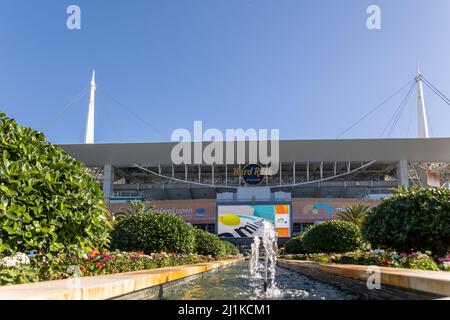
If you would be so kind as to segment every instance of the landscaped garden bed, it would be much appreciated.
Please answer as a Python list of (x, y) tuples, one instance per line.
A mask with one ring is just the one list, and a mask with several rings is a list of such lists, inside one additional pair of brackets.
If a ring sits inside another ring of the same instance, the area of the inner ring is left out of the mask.
[(383, 267), (403, 268), (425, 270), (440, 271), (450, 271), (450, 255), (440, 258), (436, 257), (432, 257), (430, 252), (422, 253), (423, 252), (404, 253), (390, 252), (382, 250), (374, 250), (370, 251), (358, 251), (343, 253), (325, 253), (285, 255), (281, 258), (288, 260), (293, 260), (312, 261), (323, 264), (333, 263), (340, 264), (373, 265)]
[(0, 285), (22, 284), (41, 281), (64, 279), (72, 277), (94, 276), (128, 272), (160, 268), (209, 262), (233, 258), (233, 256), (223, 257), (217, 257), (194, 254), (173, 254), (161, 253), (145, 254), (142, 252), (105, 251), (101, 253), (93, 252), (83, 257), (71, 256), (66, 254), (35, 256), (28, 256), (22, 253), (17, 253), (11, 256), (0, 258)]

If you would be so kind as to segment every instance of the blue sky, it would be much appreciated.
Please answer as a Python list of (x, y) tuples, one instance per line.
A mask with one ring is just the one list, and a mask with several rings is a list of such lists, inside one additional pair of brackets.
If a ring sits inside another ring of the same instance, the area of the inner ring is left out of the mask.
[[(194, 120), (202, 120), (206, 128), (279, 128), (282, 139), (333, 139), (356, 120), (414, 77), (416, 64), (419, 60), (425, 77), (450, 96), (450, 2), (446, 0), (415, 1), (411, 0), (350, 0), (346, 1), (254, 0), (148, 0), (144, 1), (60, 0), (0, 0), (0, 109), (23, 124), (44, 132), (51, 141), (58, 143), (79, 143), (83, 142), (88, 102), (88, 95), (62, 113), (66, 105), (88, 86), (93, 68), (97, 71), (96, 142), (167, 141), (175, 128), (192, 128)], [(405, 94), (406, 90), (390, 103), (347, 133), (344, 138), (378, 138)], [(450, 108), (425, 88), (427, 106), (434, 136), (450, 136)], [(391, 137), (413, 137), (417, 131), (415, 92)], [(66, 29), (66, 9), (71, 3), (81, 6), (82, 30)], [(382, 30), (368, 30), (366, 26), (367, 8), (371, 3), (381, 6)]]

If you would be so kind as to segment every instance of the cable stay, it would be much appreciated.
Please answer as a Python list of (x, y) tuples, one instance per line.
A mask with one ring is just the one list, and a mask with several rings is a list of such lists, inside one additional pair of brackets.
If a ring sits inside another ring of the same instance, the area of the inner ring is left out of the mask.
[(153, 131), (161, 136), (161, 137), (166, 138), (170, 137), (170, 135), (157, 128), (157, 127), (144, 119), (135, 112), (130, 108), (116, 99), (103, 88), (102, 89), (101, 91), (98, 91), (103, 95), (110, 99), (113, 102), (125, 110), (136, 119), (143, 123), (145, 125)]
[(61, 120), (64, 115), (68, 112), (70, 108), (80, 101), (86, 94), (89, 88), (89, 86), (85, 86), (79, 94), (61, 109), (61, 111), (56, 114), (53, 118), (48, 121), (46, 127), (45, 125), (46, 130), (47, 130), (60, 120)]
[(381, 135), (382, 138), (387, 131), (387, 137), (391, 137), (391, 136), (395, 129), (402, 115), (402, 114), (406, 107), (410, 97), (417, 83), (413, 82), (410, 87), (406, 95), (401, 102), (399, 106), (395, 111), (392, 117), (388, 122)]
[[(422, 80), (428, 88), (449, 106), (450, 106), (450, 99), (441, 91), (428, 80), (420, 74), (418, 76), (419, 78), (414, 78), (404, 85), (385, 100), (370, 110), (360, 118), (339, 134), (336, 138), (337, 140), (356, 126), (362, 121), (371, 115), (378, 110), (383, 106), (389, 101), (396, 96), (406, 88), (409, 87), (409, 88), (406, 94), (399, 105), (395, 110), (392, 116), (389, 120), (381, 133), (380, 138), (387, 137), (385, 138), (390, 138), (393, 134), (405, 110), (407, 110), (408, 103), (414, 89), (417, 85), (417, 81)], [(408, 123), (407, 131), (406, 135), (409, 136), (409, 133), (411, 125), (413, 110), (411, 112)], [(430, 122), (429, 125), (430, 131), (432, 136), (434, 136), (432, 127)]]
[(396, 96), (406, 88), (415, 82), (415, 78), (413, 78), (404, 85), (381, 103), (376, 106), (368, 112), (365, 114), (337, 136), (336, 139), (338, 139), (341, 137), (357, 125), (363, 120), (372, 114), (383, 106), (393, 98)]
[(422, 79), (427, 86), (437, 95), (448, 105), (450, 106), (450, 99), (438, 89), (430, 82), (425, 78), (422, 75)]

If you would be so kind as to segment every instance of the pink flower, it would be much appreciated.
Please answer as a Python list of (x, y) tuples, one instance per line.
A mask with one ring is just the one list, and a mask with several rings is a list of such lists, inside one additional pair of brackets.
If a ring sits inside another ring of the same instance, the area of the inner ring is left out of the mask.
[(450, 262), (450, 258), (448, 255), (447, 257), (441, 258), (438, 259), (439, 262)]
[(105, 267), (105, 263), (101, 261), (99, 262), (98, 262), (94, 265), (98, 268), (101, 269)]

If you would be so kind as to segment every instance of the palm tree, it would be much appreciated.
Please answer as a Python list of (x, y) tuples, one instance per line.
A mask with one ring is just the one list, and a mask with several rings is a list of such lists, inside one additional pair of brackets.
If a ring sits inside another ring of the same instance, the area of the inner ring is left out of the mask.
[(352, 205), (351, 205), (345, 208), (344, 210), (337, 213), (337, 218), (340, 220), (351, 222), (360, 227), (362, 226), (364, 220), (368, 213), (370, 209), (371, 208), (367, 206), (360, 203)]
[(153, 206), (151, 206), (149, 202), (143, 201), (133, 201), (129, 203), (129, 206), (120, 208), (120, 211), (114, 214), (114, 219), (118, 219), (132, 215), (137, 214), (147, 213), (153, 210)]

